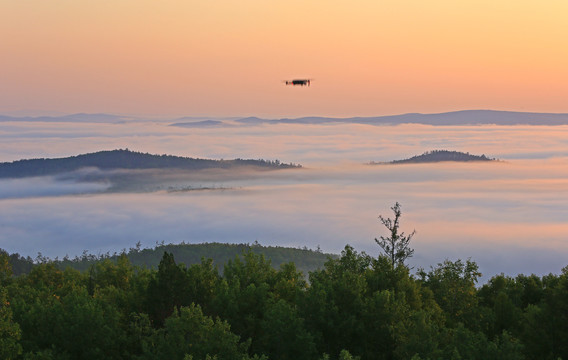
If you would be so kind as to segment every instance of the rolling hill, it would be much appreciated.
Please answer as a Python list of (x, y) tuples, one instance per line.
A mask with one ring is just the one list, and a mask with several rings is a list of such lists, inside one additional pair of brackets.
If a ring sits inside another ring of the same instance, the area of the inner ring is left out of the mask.
[[(338, 258), (336, 254), (327, 254), (318, 250), (302, 249), (274, 246), (264, 246), (257, 244), (229, 244), (217, 243), (189, 244), (183, 243), (181, 244), (160, 244), (153, 248), (140, 249), (140, 247), (132, 248), (126, 253), (131, 263), (137, 266), (157, 269), (164, 252), (172, 253), (176, 262), (185, 264), (187, 266), (200, 263), (202, 258), (213, 260), (213, 264), (221, 271), (226, 263), (248, 251), (263, 255), (266, 259), (270, 260), (273, 267), (277, 270), (283, 263), (294, 262), (297, 268), (307, 276), (308, 272), (322, 268), (329, 257)], [(98, 261), (109, 259), (113, 261), (120, 255), (115, 253), (98, 256), (86, 253), (74, 258), (54, 259), (54, 263), (60, 268), (70, 267), (81, 271), (85, 271)], [(24, 258), (16, 254), (9, 254), (10, 262), (14, 270), (14, 274), (18, 275), (29, 272), (33, 266), (34, 261), (30, 258)]]
[(426, 163), (449, 162), (483, 162), (496, 161), (496, 159), (489, 158), (484, 155), (474, 155), (467, 153), (455, 151), (441, 150), (433, 150), (410, 158), (399, 160), (395, 160), (388, 162), (377, 163), (372, 161), (371, 164), (413, 164)]
[(260, 169), (277, 169), (302, 167), (301, 165), (281, 163), (277, 160), (273, 161), (244, 159), (226, 160), (214, 160), (165, 155), (155, 155), (132, 151), (125, 149), (103, 151), (62, 158), (47, 159), (43, 158), (22, 160), (0, 163), (0, 178), (17, 178), (52, 175), (75, 171), (84, 168), (94, 167), (103, 170), (109, 170), (126, 169), (130, 170), (149, 169), (170, 169), (193, 170), (209, 169), (213, 168), (228, 169), (240, 167), (254, 167)]

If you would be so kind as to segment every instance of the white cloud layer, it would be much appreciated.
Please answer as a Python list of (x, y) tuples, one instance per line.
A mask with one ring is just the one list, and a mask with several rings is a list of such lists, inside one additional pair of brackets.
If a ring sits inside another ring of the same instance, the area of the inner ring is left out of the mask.
[[(418, 125), (384, 126), (347, 125), (269, 125), (239, 128), (187, 129), (167, 126), (163, 123), (144, 122), (135, 124), (56, 124), (0, 123), (0, 156), (2, 161), (36, 157), (57, 157), (108, 149), (122, 148), (153, 153), (210, 158), (262, 158), (303, 163), (304, 169), (257, 173), (241, 173), (228, 176), (223, 173), (176, 174), (166, 178), (152, 174), (152, 191), (159, 184), (178, 188), (208, 186), (218, 190), (178, 192), (99, 193), (111, 186), (105, 182), (84, 182), (72, 177), (63, 181), (51, 178), (0, 181), (0, 247), (32, 257), (39, 252), (50, 257), (79, 254), (86, 249), (95, 253), (129, 248), (139, 241), (146, 247), (159, 242), (258, 242), (268, 245), (321, 247), (324, 251), (338, 252), (348, 243), (375, 256), (379, 249), (372, 239), (385, 234), (377, 218), (379, 214), (391, 216), (390, 207), (397, 201), (403, 205), (402, 229), (408, 231), (417, 230), (413, 245), (417, 249), (411, 265), (427, 268), (446, 259), (471, 258), (479, 263), (484, 275), (559, 272), (568, 260), (568, 127), (515, 126), (511, 127), (483, 126), (438, 127)], [(436, 149), (466, 151), (507, 160), (502, 162), (473, 164), (438, 164), (383, 166), (361, 164), (370, 161), (385, 161), (407, 157)]]

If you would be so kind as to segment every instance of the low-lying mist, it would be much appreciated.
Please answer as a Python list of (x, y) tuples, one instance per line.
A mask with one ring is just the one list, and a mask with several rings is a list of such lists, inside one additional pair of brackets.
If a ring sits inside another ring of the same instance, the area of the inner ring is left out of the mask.
[[(445, 259), (470, 258), (478, 263), (485, 277), (502, 272), (506, 274), (559, 272), (567, 264), (568, 145), (566, 141), (568, 127), (490, 126), (464, 127), (332, 125), (268, 125), (230, 129), (187, 129), (144, 123), (138, 129), (132, 125), (92, 125), (91, 137), (85, 138), (85, 124), (63, 128), (50, 124), (35, 129), (32, 137), (26, 124), (0, 125), (0, 153), (7, 161), (21, 158), (66, 156), (105, 149), (129, 147), (134, 150), (207, 158), (262, 158), (301, 163), (305, 168), (269, 171), (240, 170), (175, 171), (106, 171), (87, 169), (61, 176), (0, 181), (0, 248), (34, 257), (39, 252), (49, 257), (80, 254), (84, 249), (94, 253), (119, 251), (140, 242), (148, 248), (159, 242), (255, 242), (268, 245), (317, 248), (338, 254), (346, 243), (375, 256), (380, 252), (373, 239), (387, 233), (376, 217), (392, 215), (390, 208), (396, 201), (402, 203), (402, 231), (418, 230), (412, 244), (416, 251), (410, 266), (427, 268)], [(364, 165), (370, 161), (388, 161), (407, 157), (435, 149), (449, 149), (498, 158), (505, 161), (485, 163), (446, 163), (411, 165)], [(4, 140), (12, 141), (11, 148)]]

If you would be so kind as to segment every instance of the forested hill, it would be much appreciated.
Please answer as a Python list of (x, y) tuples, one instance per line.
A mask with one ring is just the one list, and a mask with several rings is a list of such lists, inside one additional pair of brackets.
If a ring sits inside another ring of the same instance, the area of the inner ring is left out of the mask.
[[(472, 154), (455, 151), (441, 150), (436, 150), (432, 151), (426, 152), (421, 155), (414, 156), (410, 158), (400, 160), (396, 160), (389, 162), (380, 164), (405, 164), (420, 163), (451, 162), (467, 162), (480, 161), (484, 162), (491, 161), (495, 161), (495, 159), (488, 158), (484, 155), (472, 155)], [(379, 164), (374, 162), (371, 164)]]
[[(257, 244), (227, 244), (219, 243), (183, 244), (161, 244), (153, 248), (142, 249), (138, 246), (130, 249), (126, 254), (133, 265), (149, 268), (157, 268), (164, 252), (172, 253), (177, 261), (188, 266), (201, 263), (202, 258), (213, 260), (213, 264), (222, 271), (225, 264), (248, 251), (262, 255), (271, 262), (272, 267), (279, 269), (282, 264), (294, 262), (297, 268), (306, 276), (309, 272), (322, 268), (328, 257), (337, 258), (336, 254), (327, 254), (318, 250), (302, 249), (274, 246), (264, 246)], [(54, 260), (55, 264), (62, 269), (69, 267), (82, 271), (88, 270), (94, 264), (105, 259), (117, 260), (119, 254), (113, 254), (93, 255), (86, 252), (79, 256)], [(29, 272), (33, 266), (34, 259), (24, 258), (16, 254), (9, 255), (14, 274), (18, 275)], [(41, 258), (36, 260), (42, 262), (46, 260)]]
[(300, 165), (279, 163), (278, 159), (274, 161), (245, 159), (225, 160), (214, 160), (165, 155), (156, 155), (132, 151), (125, 149), (103, 151), (62, 158), (47, 159), (43, 158), (21, 160), (10, 162), (0, 163), (0, 178), (14, 178), (50, 175), (73, 171), (83, 168), (92, 167), (109, 170), (120, 169), (173, 169), (196, 170), (211, 168), (221, 168), (225, 169), (238, 167), (249, 166), (265, 169), (275, 169), (301, 167)]

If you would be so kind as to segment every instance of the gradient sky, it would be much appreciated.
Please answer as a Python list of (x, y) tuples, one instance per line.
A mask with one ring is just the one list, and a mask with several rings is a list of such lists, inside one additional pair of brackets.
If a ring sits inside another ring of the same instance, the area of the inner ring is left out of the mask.
[[(338, 116), (365, 116), (415, 112), (439, 112), (463, 109), (486, 109), (555, 112), (568, 112), (568, 55), (566, 18), (568, 3), (564, 0), (527, 1), (449, 0), (374, 0), (364, 1), (320, 0), (214, 0), (208, 1), (178, 0), (106, 0), (88, 1), (66, 0), (0, 0), (0, 113), (20, 114), (98, 112), (143, 115), (265, 116), (270, 117), (315, 115)], [(280, 81), (298, 77), (314, 78), (311, 88), (287, 87)]]

